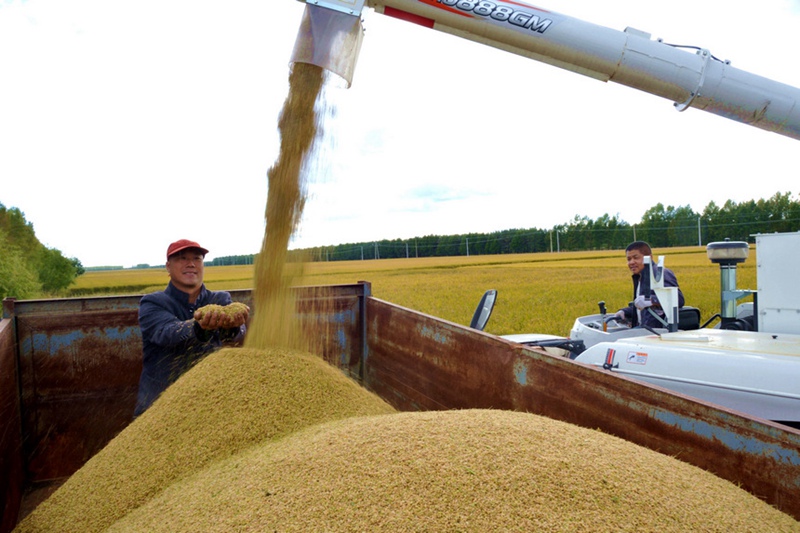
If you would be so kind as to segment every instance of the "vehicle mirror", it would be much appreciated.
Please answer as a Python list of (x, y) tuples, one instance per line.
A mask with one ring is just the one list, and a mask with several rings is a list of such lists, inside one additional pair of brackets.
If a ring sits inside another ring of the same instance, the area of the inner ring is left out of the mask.
[(497, 295), (497, 290), (491, 289), (485, 292), (481, 299), (470, 323), (470, 327), (482, 331), (486, 327), (495, 303)]

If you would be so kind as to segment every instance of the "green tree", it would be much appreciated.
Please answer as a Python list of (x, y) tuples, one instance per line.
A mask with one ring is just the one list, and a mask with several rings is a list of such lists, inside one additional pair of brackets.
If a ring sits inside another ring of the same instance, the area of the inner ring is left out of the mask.
[(25, 257), (26, 261), (35, 262), (39, 251), (42, 246), (36, 237), (34, 232), (33, 225), (25, 220), (24, 213), (17, 208), (7, 208), (0, 202), (0, 229), (4, 230), (9, 243), (12, 243), (17, 250)]
[(38, 296), (41, 291), (41, 287), (37, 280), (37, 275), (29, 266), (24, 256), (16, 246), (12, 245), (4, 230), (0, 227), (0, 299), (11, 297), (19, 299), (28, 299)]
[(676, 208), (669, 207), (668, 216), (668, 220), (667, 235), (669, 246), (683, 246), (697, 244), (697, 225), (698, 215), (693, 211), (689, 205)]
[(80, 260), (76, 258), (71, 258), (70, 261), (75, 269), (76, 275), (76, 276), (80, 276), (84, 274), (85, 273), (85, 269), (82, 264)]
[(666, 230), (668, 223), (667, 211), (663, 204), (659, 203), (646, 211), (643, 216), (640, 225), (638, 226), (637, 239), (646, 241), (653, 247), (663, 247), (668, 245)]
[(46, 248), (36, 237), (32, 224), (25, 219), (24, 213), (17, 208), (7, 208), (0, 202), (0, 230), (3, 236), (1, 252), (3, 263), (3, 285), (9, 293), (4, 295), (19, 298), (30, 298), (40, 296), (43, 291), (51, 294), (67, 288), (76, 277), (85, 271), (78, 258), (65, 258), (59, 250)]
[(767, 200), (762, 200), (757, 203), (759, 209), (763, 209), (766, 213), (766, 218), (769, 222), (768, 232), (789, 232), (798, 227), (798, 220), (793, 220), (794, 216), (797, 211), (798, 203), (792, 201), (790, 193), (777, 193)]
[(701, 226), (702, 234), (706, 243), (724, 240), (722, 236), (722, 232), (719, 227), (721, 209), (712, 200), (704, 209), (701, 216)]
[(55, 249), (43, 248), (40, 257), (38, 275), (43, 290), (49, 293), (55, 293), (68, 287), (74, 280), (77, 276), (77, 269), (71, 260), (64, 257), (60, 251)]

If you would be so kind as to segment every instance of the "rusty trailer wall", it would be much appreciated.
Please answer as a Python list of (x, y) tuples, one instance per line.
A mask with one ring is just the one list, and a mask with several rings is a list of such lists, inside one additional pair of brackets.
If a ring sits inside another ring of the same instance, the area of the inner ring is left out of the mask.
[(367, 281), (351, 285), (324, 286), (314, 287), (299, 287), (295, 289), (298, 317), (307, 349), (312, 353), (318, 354), (330, 364), (337, 367), (350, 377), (358, 381), (362, 381), (365, 347), (365, 328), (366, 304), (371, 294), (371, 285)]
[(489, 408), (531, 412), (612, 434), (710, 471), (740, 486), (800, 520), (800, 431), (749, 417), (560, 357), (538, 352), (516, 343), (371, 298), (367, 302), (367, 348), (364, 384), (401, 410), (429, 410)]
[[(603, 431), (684, 460), (738, 484), (791, 515), (800, 518), (800, 432), (745, 417), (559, 357), (542, 354), (497, 337), (372, 298), (370, 283), (361, 282), (351, 285), (296, 288), (297, 310), (309, 349), (401, 410), (432, 410), (478, 408), (508, 409), (532, 412)], [(0, 400), (0, 432), (3, 516), (0, 532), (8, 531), (16, 518), (22, 486), (69, 476), (131, 421), (141, 363), (141, 340), (137, 322), (139, 296), (8, 302), (0, 328)], [(230, 291), (234, 300), (251, 304), (251, 291)]]
[[(129, 296), (17, 301), (5, 299), (0, 332), (0, 477), (1, 533), (12, 529), (20, 513), (73, 473), (131, 422), (142, 363), (142, 346), (138, 320), (139, 295)], [(363, 310), (365, 298), (369, 293), (369, 283), (330, 287), (302, 287), (296, 289), (299, 319), (307, 331), (308, 348), (357, 379), (360, 375), (363, 346)], [(250, 290), (229, 291), (233, 299), (252, 305)]]
[[(4, 314), (13, 318), (16, 341), (16, 359), (21, 417), (22, 447), (27, 483), (34, 484), (68, 477), (79, 468), (132, 420), (142, 362), (141, 336), (138, 325), (138, 306), (141, 295), (128, 296), (18, 301), (6, 300)], [(249, 291), (231, 291), (241, 299), (249, 299)]]
[(10, 531), (15, 524), (21, 500), (24, 483), (24, 461), (21, 447), (22, 431), (20, 416), (20, 405), (13, 321), (5, 318), (0, 321), (0, 505), (3, 512), (0, 518), (0, 531)]
[(130, 422), (141, 368), (141, 343), (137, 318), (139, 296), (16, 302), (13, 311), (16, 325), (24, 449), (28, 480), (35, 483), (69, 476)]

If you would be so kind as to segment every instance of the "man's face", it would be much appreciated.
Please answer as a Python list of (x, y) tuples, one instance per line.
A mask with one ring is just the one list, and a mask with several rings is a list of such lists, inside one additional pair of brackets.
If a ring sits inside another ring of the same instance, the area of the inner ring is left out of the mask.
[(191, 293), (199, 289), (203, 282), (204, 265), (203, 264), (204, 256), (198, 249), (186, 249), (169, 257), (166, 264), (166, 268), (173, 284), (180, 290), (184, 292)]
[(643, 270), (644, 264), (644, 259), (646, 256), (643, 252), (637, 249), (626, 252), (627, 265), (632, 274), (639, 274)]

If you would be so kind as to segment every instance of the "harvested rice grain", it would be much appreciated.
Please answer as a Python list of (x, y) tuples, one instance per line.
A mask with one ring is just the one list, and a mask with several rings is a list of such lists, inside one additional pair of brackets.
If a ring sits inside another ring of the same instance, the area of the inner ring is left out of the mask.
[(147, 411), (124, 430), (19, 525), (17, 531), (78, 532), (83, 533), (103, 530), (177, 480), (193, 473), (217, 459), (232, 456), (246, 448), (286, 436), (301, 428), (340, 418), (395, 412), (393, 408), (320, 358), (306, 353), (277, 348), (261, 350), (226, 348), (210, 355), (178, 380)]
[(246, 304), (239, 302), (232, 302), (232, 303), (224, 306), (216, 304), (209, 304), (199, 308), (195, 311), (194, 316), (195, 320), (200, 320), (207, 314), (214, 312), (220, 313), (230, 318), (234, 318), (238, 315), (242, 315), (248, 312), (249, 308)]
[(348, 419), (310, 427), (280, 441), (271, 441), (214, 464), (174, 485), (109, 529), (116, 532), (263, 531), (411, 531), (686, 532), (800, 531), (798, 522), (734, 485), (696, 467), (606, 434), (531, 414), (485, 410), (404, 413)]

